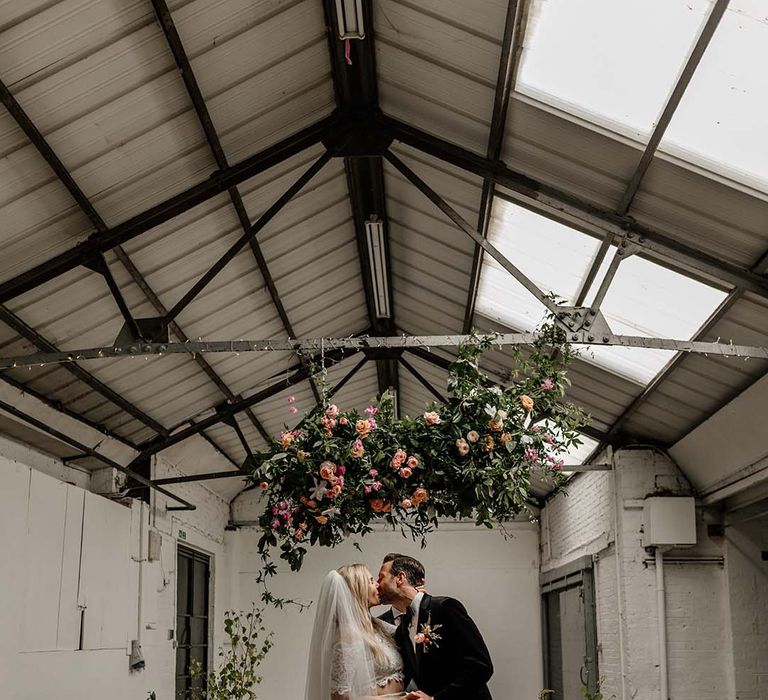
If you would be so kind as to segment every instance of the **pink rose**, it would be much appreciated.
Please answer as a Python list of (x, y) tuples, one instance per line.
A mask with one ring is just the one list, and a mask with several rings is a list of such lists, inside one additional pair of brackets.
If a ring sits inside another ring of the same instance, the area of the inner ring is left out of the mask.
[(426, 640), (426, 636), (422, 633), (417, 633), (414, 637), (414, 639), (415, 643), (419, 644), (423, 644)]
[(552, 379), (550, 378), (546, 378), (541, 384), (541, 389), (545, 390), (546, 391), (550, 391), (554, 389), (555, 385)]
[(371, 486), (372, 490), (375, 491), (379, 491), (382, 487), (382, 483), (378, 481), (375, 481)]
[(268, 482), (264, 481), (263, 480), (260, 484), (260, 488), (263, 490), (266, 490), (269, 486)]
[(339, 414), (339, 410), (336, 404), (330, 404), (326, 410), (326, 415), (330, 418), (336, 418)]
[(288, 403), (294, 403), (296, 399), (295, 400), (295, 396), (291, 395), (287, 398)]
[(424, 412), (423, 416), (424, 420), (427, 425), (436, 425), (442, 422), (441, 421), (439, 414), (435, 411)]
[(374, 478), (378, 475), (378, 471), (375, 469), (370, 469), (369, 471), (369, 475)]
[(365, 411), (369, 416), (374, 416), (378, 412), (378, 408), (374, 406), (371, 405), (366, 408)]
[(345, 475), (346, 471), (346, 467), (343, 465), (338, 465), (336, 468), (336, 473), (340, 476), (341, 476)]
[(343, 416), (339, 419), (339, 423), (342, 425), (348, 425), (349, 421), (347, 417)]
[(400, 507), (404, 509), (408, 509), (412, 507), (412, 503), (409, 499), (405, 499), (400, 503)]
[(290, 406), (289, 409), (289, 413), (294, 414), (295, 414), (299, 411), (298, 410), (295, 406)]
[(413, 456), (409, 456), (406, 462), (407, 467), (411, 469), (415, 469), (419, 464), (419, 463), (418, 459)]
[(274, 530), (278, 529), (281, 525), (280, 521), (276, 519), (274, 519), (271, 524), (272, 529)]
[(412, 469), (408, 467), (403, 467), (398, 472), (400, 476), (406, 479), (411, 477), (412, 475)]
[(366, 485), (363, 487), (364, 493), (365, 495), (369, 495), (371, 493), (372, 489), (372, 487), (368, 485)]
[(524, 452), (524, 459), (529, 462), (534, 462), (538, 461), (539, 457), (539, 453), (537, 449), (533, 448), (527, 448)]

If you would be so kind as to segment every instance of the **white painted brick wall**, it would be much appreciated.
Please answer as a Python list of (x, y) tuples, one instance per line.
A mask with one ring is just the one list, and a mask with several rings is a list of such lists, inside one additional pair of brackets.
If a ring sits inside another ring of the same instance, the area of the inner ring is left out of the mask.
[[(558, 496), (548, 503), (542, 515), (542, 565), (544, 569), (554, 568), (589, 553), (595, 561), (597, 624), (599, 650), (598, 662), (605, 698), (621, 698), (622, 688), (619, 624), (623, 635), (626, 700), (659, 700), (659, 660), (655, 568), (646, 561), (650, 556), (641, 545), (643, 512), (640, 501), (649, 495), (688, 495), (691, 488), (673, 463), (664, 456), (650, 450), (626, 450), (616, 454), (618, 475), (620, 578), (616, 576), (617, 561), (614, 522), (613, 473), (591, 472), (579, 475), (570, 485), (568, 496)], [(722, 700), (733, 698), (731, 654), (727, 608), (727, 581), (722, 567), (710, 564), (666, 565), (668, 658), (670, 693), (673, 700)], [(669, 554), (710, 555), (722, 554), (722, 545), (707, 539), (705, 526), (700, 522), (698, 547)], [(617, 585), (621, 586), (624, 617), (620, 620)]]

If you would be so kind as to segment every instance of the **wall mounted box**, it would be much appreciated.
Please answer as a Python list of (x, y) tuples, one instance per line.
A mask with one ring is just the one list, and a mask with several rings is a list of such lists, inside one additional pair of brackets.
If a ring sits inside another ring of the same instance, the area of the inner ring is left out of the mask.
[(680, 546), (696, 545), (695, 501), (693, 497), (650, 497), (645, 499), (643, 513), (643, 532), (642, 545), (646, 547), (669, 545)]

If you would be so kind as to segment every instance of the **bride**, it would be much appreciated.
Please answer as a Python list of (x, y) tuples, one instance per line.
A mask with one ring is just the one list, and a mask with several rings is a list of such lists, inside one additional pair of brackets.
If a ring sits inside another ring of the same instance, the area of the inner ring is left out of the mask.
[(305, 700), (362, 700), (405, 697), (403, 690), (403, 660), (393, 639), (395, 626), (371, 616), (370, 608), (380, 604), (377, 582), (363, 564), (350, 564), (329, 572), (324, 579), (318, 601), (310, 649)]

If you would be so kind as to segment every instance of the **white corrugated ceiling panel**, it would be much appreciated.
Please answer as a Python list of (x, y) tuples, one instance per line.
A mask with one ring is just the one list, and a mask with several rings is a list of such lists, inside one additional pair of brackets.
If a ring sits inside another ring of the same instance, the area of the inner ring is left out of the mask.
[(507, 3), (503, 0), (467, 0), (460, 3), (447, 3), (440, 0), (426, 0), (416, 3), (405, 0), (381, 0), (375, 3), (377, 62), (381, 106), (388, 114), (433, 133), (437, 130), (440, 136), (460, 145), (484, 154), (487, 146)]
[[(387, 194), (387, 212), (390, 223), (390, 244), (394, 301), (394, 319), (396, 324), (412, 334), (461, 332), (471, 276), (474, 242), (416, 188), (389, 164), (385, 164), (385, 187)], [(398, 148), (395, 152), (411, 169), (473, 226), (477, 225), (481, 191), (481, 181), (439, 161), (414, 151)]]

